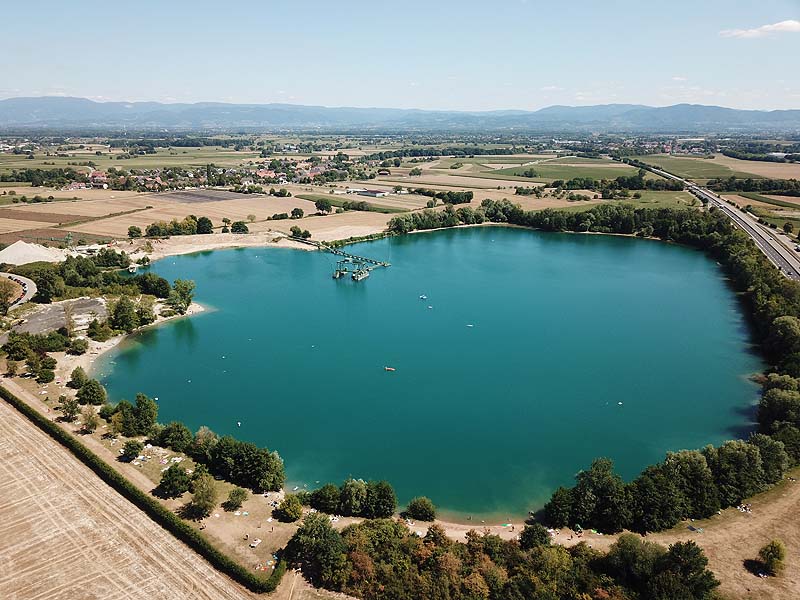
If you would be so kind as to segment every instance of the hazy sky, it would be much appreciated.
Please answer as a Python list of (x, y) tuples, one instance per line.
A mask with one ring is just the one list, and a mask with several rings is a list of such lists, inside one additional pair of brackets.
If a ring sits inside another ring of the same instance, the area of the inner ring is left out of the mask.
[(183, 102), (210, 101), (253, 103), (280, 102), (334, 106), (370, 106), (458, 110), (534, 109), (553, 104), (577, 105), (624, 102), (658, 105), (691, 102), (746, 108), (800, 108), (800, 0), (481, 0), (329, 1), (239, 0), (220, 1), (138, 0), (133, 2), (29, 0), (3, 6), (4, 36), (0, 60), (0, 97), (51, 95), (83, 96), (98, 100)]

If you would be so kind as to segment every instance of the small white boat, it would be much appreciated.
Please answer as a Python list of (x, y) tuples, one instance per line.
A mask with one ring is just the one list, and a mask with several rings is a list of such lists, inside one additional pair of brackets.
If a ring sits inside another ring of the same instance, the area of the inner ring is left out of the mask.
[(419, 296), (419, 299), (426, 300), (428, 296), (424, 295), (424, 294)]
[(239, 421), (237, 421), (237, 426), (240, 427), (241, 427), (241, 422)]

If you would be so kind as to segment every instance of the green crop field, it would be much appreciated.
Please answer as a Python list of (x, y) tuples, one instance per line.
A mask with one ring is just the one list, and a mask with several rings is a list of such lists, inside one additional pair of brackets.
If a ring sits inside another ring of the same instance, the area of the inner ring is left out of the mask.
[(760, 178), (760, 176), (745, 172), (735, 171), (724, 165), (716, 163), (714, 159), (676, 157), (665, 155), (646, 155), (633, 157), (647, 164), (656, 166), (681, 177), (698, 180), (706, 180), (714, 178), (727, 178), (732, 176), (746, 178)]
[(99, 169), (104, 170), (113, 166), (124, 170), (178, 166), (189, 167), (203, 167), (207, 164), (212, 163), (220, 167), (236, 167), (245, 161), (259, 159), (260, 152), (239, 152), (219, 146), (205, 146), (196, 148), (159, 148), (156, 154), (140, 155), (130, 159), (117, 159), (118, 153), (111, 154), (105, 153), (100, 156), (86, 152), (71, 152), (66, 156), (46, 156), (43, 152), (35, 154), (34, 159), (29, 159), (24, 155), (0, 154), (0, 172), (9, 172), (14, 169), (37, 168), (47, 169), (58, 168), (72, 168), (85, 171), (90, 168), (84, 165), (91, 161)]
[(572, 156), (562, 156), (557, 158), (548, 159), (545, 161), (549, 164), (560, 164), (564, 163), (571, 164), (584, 164), (588, 165), (607, 164), (621, 164), (610, 159), (589, 158)]
[(637, 170), (627, 165), (609, 166), (598, 166), (594, 164), (582, 166), (559, 165), (552, 162), (536, 163), (536, 164), (497, 170), (490, 172), (499, 178), (511, 176), (523, 180), (527, 179), (522, 174), (531, 168), (537, 176), (529, 179), (535, 181), (551, 181), (560, 179), (567, 180), (578, 177), (596, 179), (613, 179), (620, 176), (631, 176), (636, 174)]
[[(686, 192), (658, 191), (652, 191), (646, 190), (639, 192), (643, 197), (636, 199), (633, 198), (621, 200), (613, 200), (602, 201), (601, 204), (623, 204), (630, 205), (640, 208), (681, 208), (698, 207), (701, 205), (700, 201), (691, 194)], [(567, 211), (583, 211), (588, 210), (599, 204), (577, 201), (572, 205), (563, 209)]]

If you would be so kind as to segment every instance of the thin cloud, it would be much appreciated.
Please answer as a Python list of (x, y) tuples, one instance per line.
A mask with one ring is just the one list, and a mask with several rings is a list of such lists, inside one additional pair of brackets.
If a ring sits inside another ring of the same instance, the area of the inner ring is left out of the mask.
[(548, 85), (541, 88), (540, 89), (545, 92), (558, 91), (563, 91), (564, 88), (560, 87), (556, 85)]
[(777, 23), (765, 25), (751, 29), (732, 29), (720, 31), (719, 34), (722, 37), (735, 38), (756, 38), (763, 37), (778, 33), (800, 33), (800, 20), (786, 20)]
[(687, 78), (686, 77), (678, 76), (674, 76), (673, 75), (672, 80), (678, 82), (683, 82), (687, 81)]

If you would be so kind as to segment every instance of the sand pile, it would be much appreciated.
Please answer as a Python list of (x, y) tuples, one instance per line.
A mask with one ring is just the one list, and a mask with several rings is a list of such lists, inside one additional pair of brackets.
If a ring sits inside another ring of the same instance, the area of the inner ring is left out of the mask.
[(40, 245), (28, 243), (20, 240), (12, 244), (0, 252), (0, 263), (16, 265), (22, 265), (35, 262), (61, 262), (65, 260), (66, 256), (66, 252), (61, 250)]

